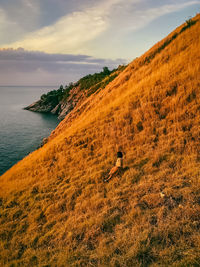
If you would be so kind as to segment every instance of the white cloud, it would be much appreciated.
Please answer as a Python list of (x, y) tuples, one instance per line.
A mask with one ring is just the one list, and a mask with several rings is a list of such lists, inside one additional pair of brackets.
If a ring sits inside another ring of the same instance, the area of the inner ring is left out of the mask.
[(127, 28), (127, 30), (137, 30), (145, 26), (152, 21), (157, 18), (169, 13), (175, 12), (182, 9), (192, 5), (199, 4), (200, 4), (200, 1), (188, 1), (190, 2), (185, 2), (177, 4), (178, 3), (171, 4), (167, 4), (159, 7), (151, 8), (150, 8), (146, 10), (136, 10), (134, 13), (133, 19), (131, 24)]
[(109, 12), (111, 7), (122, 0), (112, 0), (110, 1), (105, 1), (99, 5), (82, 11), (77, 12), (73, 12), (72, 14), (65, 16), (58, 20), (55, 24), (41, 29), (35, 32), (30, 33), (22, 40), (5, 46), (12, 47), (17, 47), (21, 46), (26, 49), (37, 50), (41, 50), (49, 52), (69, 53), (80, 52), (82, 51), (81, 47), (87, 42), (94, 39), (107, 29), (109, 22)]
[(19, 39), (23, 38), (23, 37), (28, 31), (32, 31), (37, 28), (39, 24), (40, 10), (39, 0), (35, 0), (34, 3), (29, 0), (13, 0), (16, 2), (12, 4), (12, 0), (6, 2), (0, 3), (0, 44), (4, 46), (7, 43), (11, 43)]
[[(82, 53), (100, 57), (113, 58), (119, 54), (119, 46), (123, 51), (123, 38), (132, 34), (132, 32), (148, 25), (151, 21), (168, 13), (174, 12), (196, 4), (200, 4), (200, 0), (193, 0), (189, 1), (183, 0), (178, 1), (166, 0), (164, 1), (158, 6), (152, 3), (148, 3), (148, 0), (101, 0), (97, 1), (91, 1), (93, 6), (64, 16), (57, 20), (54, 24), (47, 26), (35, 31), (31, 31), (23, 37), (19, 34), (19, 41), (3, 43), (3, 47), (23, 47), (28, 50), (38, 50), (53, 53)], [(35, 18), (39, 19), (42, 14), (38, 15), (41, 0), (37, 0), (34, 2), (30, 0), (19, 0), (30, 10), (34, 10), (35, 14)], [(2, 25), (10, 22), (4, 18)], [(10, 30), (11, 26), (6, 27), (7, 31)], [(13, 28), (17, 30), (17, 25), (13, 25)]]
[[(0, 41), (3, 36), (7, 35), (7, 34), (10, 30), (11, 29), (15, 29), (15, 31), (13, 31), (13, 34), (16, 36), (20, 34), (21, 33), (21, 29), (20, 28), (17, 24), (17, 23), (11, 20), (7, 15), (4, 10), (0, 8), (0, 34), (1, 32), (0, 37)], [(7, 38), (7, 41), (10, 41), (10, 38)]]
[[(191, 0), (193, 1), (185, 0), (178, 0), (173, 2), (173, 0), (164, 0), (158, 5), (152, 3), (148, 3), (148, 0), (133, 1), (129, 0), (131, 1), (126, 1), (126, 4), (119, 3), (112, 11), (112, 16), (110, 24), (108, 31), (104, 32), (100, 37), (95, 39), (92, 43), (88, 44), (84, 52), (88, 54), (98, 56), (98, 57), (115, 58), (120, 55), (124, 58), (126, 57), (130, 60), (142, 54), (156, 42), (162, 38), (170, 32), (174, 28), (178, 26), (178, 24), (174, 25), (174, 27), (166, 27), (164, 32), (160, 27), (160, 35), (158, 32), (159, 24), (157, 28), (157, 33), (153, 36), (152, 43), (148, 42), (145, 32), (147, 30), (144, 28), (154, 20), (160, 18), (160, 21), (162, 21), (162, 17), (167, 14), (180, 11), (188, 8), (193, 5), (200, 4), (200, 0)], [(163, 18), (168, 25), (169, 23), (169, 18)], [(184, 22), (184, 15), (181, 21), (179, 18), (180, 23)], [(143, 27), (144, 31), (140, 31)]]
[(23, 7), (24, 5), (26, 9), (27, 8), (31, 10), (32, 12), (36, 13), (40, 13), (40, 9), (39, 2), (36, 0), (34, 0), (34, 2), (31, 0), (21, 0), (22, 4)]

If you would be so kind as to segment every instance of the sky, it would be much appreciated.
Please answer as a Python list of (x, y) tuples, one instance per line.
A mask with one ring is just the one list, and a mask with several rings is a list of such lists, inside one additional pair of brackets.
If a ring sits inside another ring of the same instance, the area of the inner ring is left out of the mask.
[(32, 85), (42, 86), (47, 85), (58, 86), (61, 84), (65, 85), (78, 79), (87, 74), (101, 71), (104, 66), (108, 66), (111, 70), (121, 64), (126, 64), (142, 54), (157, 42), (163, 38), (186, 20), (200, 12), (200, 0), (87, 0), (0, 0), (0, 85)]

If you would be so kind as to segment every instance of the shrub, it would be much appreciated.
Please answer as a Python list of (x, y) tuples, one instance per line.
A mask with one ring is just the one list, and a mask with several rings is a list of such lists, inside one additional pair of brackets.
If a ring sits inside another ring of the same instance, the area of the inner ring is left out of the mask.
[(113, 232), (113, 228), (118, 224), (120, 223), (120, 215), (115, 215), (115, 216), (107, 218), (103, 223), (102, 227), (102, 231), (105, 232), (109, 232), (109, 233)]
[(30, 264), (31, 266), (36, 265), (38, 265), (38, 260), (37, 256), (32, 256), (30, 260)]
[(195, 91), (191, 91), (193, 92), (188, 96), (186, 100), (187, 100), (188, 103), (192, 102), (196, 97), (196, 95)]
[(186, 29), (190, 27), (196, 23), (197, 22), (191, 19), (187, 19), (189, 20), (186, 20), (186, 25), (184, 26), (183, 27), (180, 32), (182, 32), (186, 30)]
[(143, 130), (143, 125), (141, 121), (139, 121), (136, 126), (137, 126), (137, 128), (139, 132)]
[(154, 167), (158, 167), (157, 168), (161, 165), (162, 162), (167, 160), (167, 156), (165, 155), (161, 156), (160, 155), (159, 159), (154, 162), (153, 162), (152, 166)]
[(19, 210), (15, 212), (13, 216), (13, 220), (17, 219), (23, 214), (22, 210)]
[(30, 225), (26, 222), (23, 224), (22, 225), (19, 231), (17, 232), (21, 233), (25, 233), (27, 230), (29, 226)]
[(20, 259), (22, 256), (27, 247), (25, 244), (21, 243), (20, 243), (18, 252), (17, 257), (17, 259)]
[(36, 219), (37, 222), (40, 223), (46, 223), (47, 219), (46, 221), (46, 217), (43, 211), (42, 211), (38, 217)]
[(38, 186), (34, 186), (31, 192), (32, 195), (35, 195), (39, 193), (39, 189)]

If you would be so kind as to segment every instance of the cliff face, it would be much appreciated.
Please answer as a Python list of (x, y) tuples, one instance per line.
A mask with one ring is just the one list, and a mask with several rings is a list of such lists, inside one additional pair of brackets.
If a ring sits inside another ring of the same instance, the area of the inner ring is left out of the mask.
[[(200, 14), (183, 24), (139, 58), (130, 63), (118, 76), (103, 89), (92, 94), (88, 91), (86, 100), (77, 106), (64, 118), (43, 147), (32, 153), (5, 173), (0, 180), (0, 266), (107, 266), (111, 267), (154, 266), (200, 266), (200, 181), (200, 89), (199, 77), (200, 69)], [(125, 167), (122, 173), (105, 184), (103, 181), (114, 164), (117, 150), (123, 151)]]

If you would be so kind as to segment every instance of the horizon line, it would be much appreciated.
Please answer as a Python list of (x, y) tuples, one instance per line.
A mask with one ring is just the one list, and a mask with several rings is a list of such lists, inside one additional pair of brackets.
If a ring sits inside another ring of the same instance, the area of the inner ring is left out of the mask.
[(58, 87), (61, 85), (0, 85), (0, 87), (31, 87), (29, 86), (34, 87), (46, 87), (44, 86), (49, 87)]

